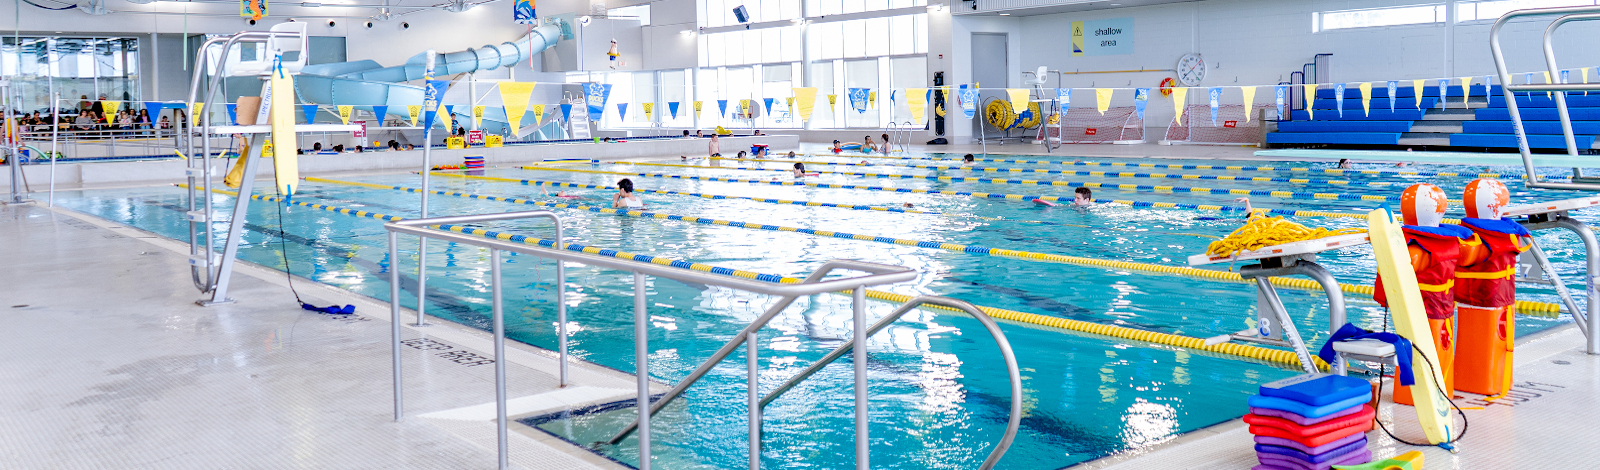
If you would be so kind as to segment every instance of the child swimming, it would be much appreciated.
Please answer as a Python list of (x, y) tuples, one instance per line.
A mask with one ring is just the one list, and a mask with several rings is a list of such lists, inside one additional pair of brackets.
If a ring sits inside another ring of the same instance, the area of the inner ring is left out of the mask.
[(632, 180), (624, 178), (617, 183), (618, 192), (613, 196), (613, 208), (641, 208), (644, 206), (641, 199), (634, 194), (634, 186)]

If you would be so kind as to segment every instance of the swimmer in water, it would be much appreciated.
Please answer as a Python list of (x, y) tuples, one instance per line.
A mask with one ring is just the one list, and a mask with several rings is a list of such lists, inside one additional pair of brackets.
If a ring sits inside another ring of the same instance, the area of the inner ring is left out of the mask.
[(788, 151), (787, 157), (792, 159), (797, 157), (796, 152), (792, 151), (790, 151), (789, 153)]
[(807, 173), (804, 164), (799, 162), (795, 162), (791, 171), (792, 175), (796, 178), (802, 178), (808, 176), (819, 176), (819, 173)]
[(964, 155), (962, 162), (964, 165), (977, 163), (974, 155), (969, 153)]
[(747, 152), (740, 150), (736, 155), (737, 159), (744, 159), (747, 153)]
[(624, 178), (616, 184), (618, 191), (613, 198), (613, 208), (622, 209), (643, 208), (642, 200), (634, 194), (634, 186), (632, 180)]
[(1337, 168), (1342, 169), (1351, 169), (1352, 167), (1351, 163), (1350, 163), (1349, 159), (1345, 158), (1341, 158), (1338, 163)]
[(1074, 200), (1072, 205), (1075, 207), (1090, 207), (1094, 205), (1094, 202), (1091, 189), (1084, 187), (1077, 187), (1074, 192)]

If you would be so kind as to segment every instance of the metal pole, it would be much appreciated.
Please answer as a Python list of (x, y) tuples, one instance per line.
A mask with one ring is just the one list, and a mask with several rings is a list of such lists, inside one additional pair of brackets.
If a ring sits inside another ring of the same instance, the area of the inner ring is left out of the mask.
[[(1346, 310), (1342, 288), (1336, 279), (1326, 269), (1315, 263), (1302, 260), (1292, 267), (1288, 272), (1298, 273), (1312, 278), (1318, 282), (1324, 290), (1327, 297), (1330, 327), (1329, 334), (1338, 331), (1346, 322)], [(1331, 367), (1331, 372), (1337, 375), (1346, 375), (1346, 365), (1341, 354), (1336, 353), (1335, 360)]]
[(637, 390), (638, 430), (639, 462), (637, 468), (641, 470), (651, 470), (650, 443), (650, 418), (648, 364), (648, 340), (645, 278), (642, 273), (634, 272), (634, 295), (636, 347), (636, 368)]
[(761, 441), (762, 411), (760, 403), (758, 376), (758, 332), (752, 331), (747, 336), (745, 343), (747, 351), (747, 392), (749, 420), (749, 469), (754, 470), (759, 470), (761, 466)]
[(1600, 354), (1600, 286), (1596, 286), (1600, 281), (1600, 243), (1591, 229), (1583, 223), (1569, 217), (1562, 216), (1557, 219), (1556, 224), (1572, 231), (1578, 235), (1585, 245), (1586, 250), (1587, 272), (1586, 282), (1588, 315), (1587, 319), (1589, 335), (1586, 339), (1586, 352), (1591, 355)]
[(508, 457), (507, 417), (505, 359), (505, 333), (503, 315), (503, 303), (501, 273), (501, 255), (499, 250), (490, 249), (491, 276), (492, 318), (494, 334), (494, 359), (496, 388), (498, 459), (499, 469), (509, 469)]
[[(568, 365), (569, 361), (568, 354), (568, 326), (567, 311), (564, 298), (565, 286), (565, 274), (564, 263), (558, 258), (555, 263), (557, 313), (558, 317), (559, 353), (560, 364), (559, 369), (559, 384), (563, 389), (569, 384)], [(555, 243), (557, 249), (565, 249), (560, 225), (558, 222)]]
[[(425, 322), (426, 266), (426, 253), (427, 237), (419, 237), (418, 293), (418, 299), (416, 309), (417, 314), (415, 326), (420, 327), (429, 325)], [(431, 125), (424, 129), (425, 146), (424, 151), (424, 163), (422, 171), (422, 186), (420, 208), (420, 218), (429, 218), (428, 206), (431, 164)]]
[(396, 422), (401, 422), (403, 418), (403, 398), (400, 337), (401, 333), (400, 306), (399, 300), (400, 288), (398, 245), (398, 232), (389, 231), (388, 236), (388, 266), (390, 286), (390, 298), (394, 402), (394, 418)]
[(855, 427), (856, 469), (861, 470), (869, 470), (868, 420), (867, 411), (866, 343), (868, 327), (865, 316), (865, 287), (858, 287), (853, 290), (852, 308), (853, 312), (854, 342), (853, 354), (855, 385)]
[(55, 183), (56, 165), (56, 161), (58, 153), (59, 123), (59, 95), (53, 91), (54, 78), (50, 77), (52, 121), (52, 142), (50, 160), (50, 176), (48, 202), (48, 207), (53, 207)]

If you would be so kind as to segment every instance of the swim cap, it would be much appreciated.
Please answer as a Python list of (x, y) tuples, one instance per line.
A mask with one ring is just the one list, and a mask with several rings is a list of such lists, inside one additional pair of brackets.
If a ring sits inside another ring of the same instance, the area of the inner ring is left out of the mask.
[(1497, 219), (1501, 218), (1501, 212), (1509, 203), (1509, 191), (1505, 185), (1498, 180), (1486, 178), (1480, 178), (1469, 182), (1465, 188), (1463, 200), (1467, 217), (1476, 218)]
[(1419, 183), (1406, 188), (1403, 192), (1401, 198), (1401, 208), (1404, 224), (1411, 225), (1435, 227), (1441, 223), (1446, 209), (1446, 197), (1444, 192), (1437, 186), (1425, 183)]

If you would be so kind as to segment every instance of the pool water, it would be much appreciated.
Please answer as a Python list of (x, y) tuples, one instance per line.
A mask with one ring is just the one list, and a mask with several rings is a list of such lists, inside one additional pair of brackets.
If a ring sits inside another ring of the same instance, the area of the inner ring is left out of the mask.
[[(803, 277), (828, 260), (844, 258), (907, 266), (924, 274), (912, 283), (878, 288), (898, 293), (944, 295), (985, 306), (1204, 338), (1245, 329), (1254, 315), (1255, 293), (1246, 285), (800, 234), (559, 209), (572, 242), (767, 274)], [(1002, 324), (1023, 371), (1024, 419), (1016, 442), (1001, 463), (1001, 468), (1057, 468), (1153, 444), (1242, 415), (1256, 385), (1295, 374), (1277, 365), (1015, 324)], [(923, 214), (645, 194), (646, 210), (659, 213), (1176, 266), (1240, 225), (1239, 212), (1097, 206), (1087, 209), (1036, 206), (1022, 201), (884, 191), (632, 177), (638, 188), (890, 207), (910, 203)], [(982, 462), (1005, 428), (1010, 395), (999, 351), (975, 319), (917, 310), (869, 340), (872, 457), (874, 468), (917, 469), (972, 468)], [(385, 301), (389, 294), (386, 237), (380, 221), (296, 206), (278, 205), (253, 203), (239, 258), (296, 274)], [(652, 421), (654, 460), (662, 468), (740, 468), (748, 461), (744, 363), (727, 360)], [(649, 283), (651, 374), (675, 384), (773, 302), (774, 298), (654, 278)], [(847, 468), (854, 462), (852, 366), (847, 355), (765, 409), (763, 458), (768, 466), (790, 468)], [(634, 370), (632, 281), (630, 274), (572, 265), (567, 282), (572, 354), (620, 370)], [(1213, 175), (1286, 176), (1398, 183), (1388, 188), (1214, 180), (1161, 180), (1039, 174), (1026, 176), (891, 166), (932, 162), (880, 160), (872, 167), (816, 167), (812, 170), (1093, 182), (1398, 196), (1406, 184), (1428, 180), (1456, 196), (1470, 178), (1378, 176), (1208, 170), (1126, 169), (1050, 165), (1033, 167)], [(762, 391), (771, 390), (852, 336), (849, 297), (822, 295), (798, 300), (760, 333)], [(489, 317), (488, 254), (474, 247), (434, 242), (429, 248), (428, 313), (487, 330)], [(186, 241), (183, 188), (155, 187), (69, 192), (56, 200), (64, 206)], [(510, 253), (505, 271), (508, 336), (518, 342), (555, 349), (552, 264)], [(600, 444), (637, 415), (630, 403), (580, 412), (527, 418), (523, 422), (631, 465), (637, 463), (636, 443)], [(416, 218), (418, 194), (327, 183), (307, 182), (294, 200)], [(1071, 197), (1071, 188), (824, 174), (808, 182)], [(609, 207), (611, 190), (560, 188), (582, 199), (556, 199), (529, 185), (435, 175), (434, 189)], [(1327, 336), (1326, 304), (1320, 293), (1286, 289), (1279, 292), (1309, 344), (1321, 344)], [(564, 166), (581, 170), (791, 180), (777, 172), (607, 164)], [(1370, 249), (1362, 247), (1322, 254), (1320, 260), (1342, 283), (1369, 284), (1373, 276)], [(530, 205), (433, 195), (429, 215), (462, 215), (538, 209)], [(1582, 271), (1582, 247), (1572, 235), (1545, 230), (1537, 238), (1567, 279)], [(486, 176), (611, 186), (619, 175), (506, 168), (481, 172)], [(1235, 195), (1100, 190), (1096, 198), (1230, 205)], [(1355, 212), (1370, 210), (1374, 201), (1252, 198), (1257, 207)], [(1513, 202), (1573, 197), (1573, 193), (1528, 189), (1515, 182), (1518, 169), (1496, 167), (1429, 167), (1436, 171), (1501, 172), (1513, 192)], [(1383, 310), (1368, 297), (1350, 295), (1348, 321), (1370, 329), (1382, 329)], [(404, 239), (401, 245), (403, 305), (414, 306), (416, 242)], [(538, 237), (551, 234), (543, 223), (516, 221), (484, 227)], [(420, 175), (394, 174), (345, 180), (420, 188)], [(1360, 218), (1292, 218), (1303, 224), (1333, 228), (1360, 227)], [(1528, 334), (1568, 320), (1523, 316), (1518, 334)], [(1519, 297), (1553, 303), (1551, 291), (1524, 286)], [(882, 316), (895, 305), (870, 300), (869, 317)], [(1325, 168), (1326, 164), (1262, 163), (1269, 166)], [(217, 208), (231, 208), (231, 196), (213, 195)], [(1573, 215), (1592, 224), (1597, 212), (1585, 209)], [(857, 158), (806, 157), (805, 161), (861, 161)], [(1193, 161), (1115, 159), (1119, 162), (1189, 163)]]

